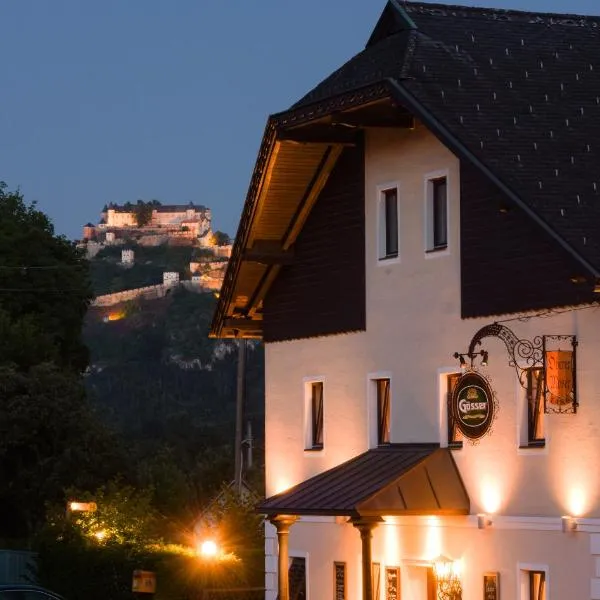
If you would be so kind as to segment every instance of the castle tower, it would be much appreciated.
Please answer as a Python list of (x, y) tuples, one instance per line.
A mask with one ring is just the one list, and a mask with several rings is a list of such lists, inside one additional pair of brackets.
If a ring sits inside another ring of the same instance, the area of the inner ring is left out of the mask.
[(122, 258), (121, 260), (122, 264), (126, 264), (130, 265), (134, 263), (134, 251), (130, 249), (125, 249), (127, 250), (122, 250)]

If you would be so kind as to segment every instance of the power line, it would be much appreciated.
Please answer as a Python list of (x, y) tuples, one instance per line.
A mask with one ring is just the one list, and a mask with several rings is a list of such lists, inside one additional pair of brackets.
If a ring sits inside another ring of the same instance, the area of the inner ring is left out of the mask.
[(0, 265), (0, 269), (9, 270), (18, 270), (22, 271), (35, 270), (51, 270), (68, 269), (72, 269), (85, 268), (85, 265), (79, 264), (74, 265), (50, 265), (46, 266), (40, 265), (24, 266), (16, 266)]

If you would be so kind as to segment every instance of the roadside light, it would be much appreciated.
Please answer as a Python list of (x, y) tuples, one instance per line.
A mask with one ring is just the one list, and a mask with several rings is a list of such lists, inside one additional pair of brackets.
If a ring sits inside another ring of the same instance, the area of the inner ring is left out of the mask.
[(93, 534), (98, 541), (100, 542), (104, 540), (107, 534), (106, 530), (99, 530)]
[(215, 557), (218, 552), (218, 546), (214, 541), (210, 540), (206, 540), (201, 543), (199, 550), (200, 555), (204, 557), (211, 558)]
[(71, 501), (68, 505), (68, 510), (71, 512), (95, 512), (97, 509), (97, 504), (94, 502), (87, 502)]

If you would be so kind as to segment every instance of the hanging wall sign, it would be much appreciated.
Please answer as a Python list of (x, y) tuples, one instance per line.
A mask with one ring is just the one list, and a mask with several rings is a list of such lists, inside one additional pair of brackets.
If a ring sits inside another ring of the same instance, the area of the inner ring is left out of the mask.
[(492, 390), (487, 379), (478, 373), (474, 372), (468, 372), (461, 377), (455, 386), (452, 398), (452, 413), (456, 425), (464, 436), (473, 440), (481, 438), (488, 433), (493, 421), (495, 408)]
[(546, 351), (545, 355), (546, 373), (546, 404), (561, 406), (572, 403), (573, 389), (573, 351), (565, 351), (557, 350), (555, 351)]

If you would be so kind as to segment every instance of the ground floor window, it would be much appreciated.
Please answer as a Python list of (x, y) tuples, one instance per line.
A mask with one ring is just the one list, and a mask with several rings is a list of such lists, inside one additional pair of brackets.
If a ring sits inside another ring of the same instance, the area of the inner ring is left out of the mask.
[(520, 574), (520, 593), (519, 600), (546, 600), (548, 592), (548, 571), (546, 565), (528, 564), (519, 564)]
[(546, 575), (545, 571), (529, 571), (529, 600), (546, 600)]
[(306, 559), (302, 557), (290, 557), (289, 578), (289, 596), (290, 600), (305, 600), (306, 596)]

